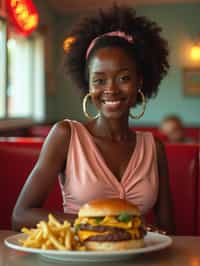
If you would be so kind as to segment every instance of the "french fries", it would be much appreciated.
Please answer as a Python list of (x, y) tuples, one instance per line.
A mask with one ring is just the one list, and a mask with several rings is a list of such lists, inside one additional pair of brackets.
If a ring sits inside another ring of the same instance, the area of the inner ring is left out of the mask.
[(21, 229), (21, 233), (22, 232), (28, 236), (24, 239), (20, 239), (19, 241), (22, 246), (32, 248), (40, 248), (46, 250), (50, 249), (63, 250), (84, 250), (86, 249), (82, 246), (80, 244), (74, 233), (70, 224), (68, 221), (64, 221), (63, 225), (51, 214), (49, 214), (48, 218), (48, 222), (44, 221), (40, 221), (37, 225), (36, 228), (29, 229), (25, 227)]

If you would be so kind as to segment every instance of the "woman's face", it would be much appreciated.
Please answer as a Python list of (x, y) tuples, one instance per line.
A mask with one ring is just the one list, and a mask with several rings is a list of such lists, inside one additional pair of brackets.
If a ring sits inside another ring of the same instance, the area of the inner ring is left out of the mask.
[(92, 99), (94, 103), (104, 117), (111, 118), (119, 118), (123, 116), (128, 116), (130, 107), (134, 106), (136, 102), (137, 93), (138, 85), (138, 81), (136, 73), (136, 67), (135, 63), (122, 48), (116, 47), (109, 47), (107, 48), (102, 48), (97, 51), (91, 60), (89, 67), (89, 88), (92, 93)]

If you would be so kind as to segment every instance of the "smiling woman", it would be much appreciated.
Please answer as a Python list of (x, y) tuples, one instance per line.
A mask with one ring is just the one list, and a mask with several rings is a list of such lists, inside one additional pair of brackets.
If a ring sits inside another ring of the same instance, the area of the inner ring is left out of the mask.
[[(50, 132), (44, 144), (38, 161), (22, 191), (16, 204), (13, 214), (13, 225), (18, 231), (22, 225), (33, 226), (40, 220), (47, 219), (48, 211), (42, 208), (43, 203), (53, 185), (58, 174), (60, 174), (60, 185), (62, 189), (64, 213), (53, 213), (59, 220), (68, 219), (73, 222), (76, 217), (81, 206), (94, 199), (115, 198), (125, 199), (138, 207), (142, 215), (146, 215), (150, 210), (154, 209), (157, 225), (168, 232), (173, 233), (173, 222), (171, 200), (169, 191), (168, 172), (165, 153), (162, 143), (157, 140), (149, 132), (134, 132), (129, 129), (128, 118), (136, 117), (129, 110), (138, 104), (142, 104), (142, 113), (135, 118), (141, 117), (145, 110), (146, 100), (156, 94), (160, 82), (167, 72), (168, 68), (168, 55), (167, 42), (160, 36), (161, 28), (146, 18), (137, 16), (133, 9), (121, 6), (114, 6), (107, 10), (102, 10), (93, 16), (86, 18), (72, 30), (69, 34), (73, 39), (68, 48), (66, 54), (65, 65), (67, 74), (71, 76), (76, 85), (81, 88), (84, 96), (83, 103), (83, 109), (86, 116), (90, 118), (88, 122), (82, 123), (65, 119), (54, 126)], [(87, 101), (89, 97), (98, 110), (98, 115), (92, 118), (87, 112)]]

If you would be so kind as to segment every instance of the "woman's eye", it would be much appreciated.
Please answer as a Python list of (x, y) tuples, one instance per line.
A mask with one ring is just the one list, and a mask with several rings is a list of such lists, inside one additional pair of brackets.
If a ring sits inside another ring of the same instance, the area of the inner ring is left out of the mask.
[(105, 79), (95, 79), (94, 81), (93, 79), (93, 84), (98, 85), (103, 85), (107, 82), (106, 81)]
[(125, 82), (131, 80), (131, 77), (129, 75), (125, 75), (125, 76), (120, 77), (120, 81)]

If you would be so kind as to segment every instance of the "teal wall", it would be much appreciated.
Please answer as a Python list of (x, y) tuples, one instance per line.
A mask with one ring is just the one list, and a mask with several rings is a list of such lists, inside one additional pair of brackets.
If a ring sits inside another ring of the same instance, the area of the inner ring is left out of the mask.
[(170, 70), (168, 74), (161, 84), (159, 92), (156, 98), (149, 101), (146, 113), (140, 123), (151, 123), (156, 124), (167, 114), (174, 113), (180, 116), (186, 124), (200, 124), (200, 97), (193, 97), (185, 96), (183, 92), (183, 77), (182, 72), (184, 67), (190, 66), (194, 66), (188, 55), (193, 41), (196, 35), (200, 33), (199, 29), (200, 21), (200, 4), (194, 4), (161, 5), (155, 6), (144, 6), (137, 9), (139, 14), (143, 14), (158, 22), (163, 28), (163, 36), (169, 41), (170, 55)]
[(84, 117), (82, 113), (81, 105), (80, 92), (74, 89), (72, 84), (70, 82), (64, 75), (63, 62), (64, 57), (63, 42), (67, 35), (67, 32), (73, 23), (77, 18), (77, 16), (72, 16), (68, 16), (63, 18), (61, 17), (57, 17), (57, 22), (55, 32), (55, 65), (56, 81), (56, 85), (55, 94), (50, 95), (54, 102), (54, 108), (56, 108), (56, 112), (52, 118), (54, 120), (59, 120), (65, 118), (73, 119), (78, 120), (84, 120)]
[[(195, 3), (193, 4), (167, 4), (148, 6), (143, 6), (137, 7), (138, 14), (147, 16), (160, 24), (163, 29), (163, 36), (169, 41), (170, 55), (170, 71), (160, 85), (160, 89), (157, 97), (149, 101), (145, 114), (140, 121), (130, 121), (130, 123), (141, 124), (159, 124), (160, 120), (166, 115), (171, 113), (179, 115), (187, 125), (200, 125), (200, 97), (193, 97), (185, 96), (183, 92), (183, 88), (182, 71), (184, 67), (190, 66), (194, 66), (189, 57), (188, 54), (195, 36), (199, 33), (200, 17), (200, 4)], [(55, 56), (56, 70), (56, 88), (54, 96), (50, 96), (55, 100), (51, 103), (55, 106), (49, 109), (57, 109), (52, 119), (62, 119), (65, 117), (73, 119), (83, 120), (80, 97), (69, 82), (63, 78), (62, 67), (61, 68), (63, 52), (62, 49), (62, 44), (68, 28), (75, 20), (77, 16), (69, 16), (66, 18), (58, 18), (57, 21)]]

